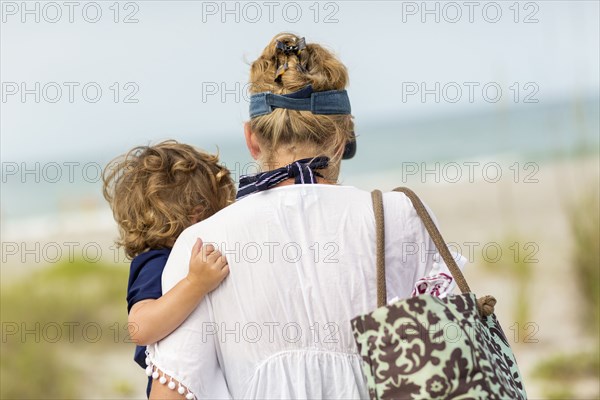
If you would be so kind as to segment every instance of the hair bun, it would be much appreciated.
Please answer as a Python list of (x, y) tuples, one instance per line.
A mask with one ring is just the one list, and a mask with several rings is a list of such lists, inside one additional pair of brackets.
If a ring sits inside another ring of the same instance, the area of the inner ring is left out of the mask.
[(316, 43), (307, 43), (304, 38), (291, 33), (281, 33), (273, 38), (256, 61), (252, 62), (250, 78), (250, 93), (257, 93), (269, 91), (278, 94), (291, 93), (311, 84), (315, 91), (342, 90), (347, 86), (348, 76), (346, 68), (331, 51)]

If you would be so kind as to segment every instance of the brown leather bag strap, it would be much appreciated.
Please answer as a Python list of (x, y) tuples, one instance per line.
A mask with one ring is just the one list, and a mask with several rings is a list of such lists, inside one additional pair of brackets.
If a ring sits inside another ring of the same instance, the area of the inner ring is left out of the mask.
[(406, 187), (398, 187), (392, 191), (404, 193), (411, 201), (418, 215), (423, 223), (442, 258), (462, 293), (469, 293), (471, 291), (462, 272), (456, 263), (449, 250), (441, 234), (424, 205), (417, 195), (410, 189)]
[(376, 227), (376, 263), (377, 285), (377, 306), (381, 307), (387, 304), (387, 295), (385, 275), (385, 232), (384, 217), (382, 191), (378, 190), (371, 191)]

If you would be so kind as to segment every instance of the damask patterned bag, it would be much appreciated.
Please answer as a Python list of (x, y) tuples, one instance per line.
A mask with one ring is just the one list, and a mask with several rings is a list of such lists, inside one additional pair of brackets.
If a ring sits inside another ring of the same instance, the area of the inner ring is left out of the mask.
[(526, 399), (526, 394), (514, 355), (493, 311), (495, 300), (491, 295), (478, 299), (471, 291), (438, 230), (419, 198), (409, 188), (398, 188), (394, 190), (405, 193), (410, 199), (462, 293), (458, 295), (449, 295), (442, 299), (429, 295), (422, 295), (398, 301), (386, 306), (383, 203), (381, 191), (372, 192), (377, 228), (377, 286), (378, 308), (371, 313), (354, 318), (351, 322), (356, 342), (363, 361), (363, 370), (366, 378), (371, 399)]

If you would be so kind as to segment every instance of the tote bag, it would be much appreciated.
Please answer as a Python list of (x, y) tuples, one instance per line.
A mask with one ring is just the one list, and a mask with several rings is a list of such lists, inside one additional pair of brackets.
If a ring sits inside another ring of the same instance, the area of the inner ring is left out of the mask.
[(496, 301), (491, 295), (478, 299), (472, 292), (426, 209), (414, 192), (407, 188), (398, 188), (393, 190), (407, 194), (461, 291), (461, 295), (449, 295), (442, 299), (426, 294), (402, 300), (386, 306), (383, 202), (381, 191), (375, 190), (372, 194), (377, 230), (377, 309), (370, 313), (356, 317), (351, 321), (353, 332), (363, 363), (363, 369), (371, 399), (526, 399), (526, 394), (514, 355), (493, 310)]

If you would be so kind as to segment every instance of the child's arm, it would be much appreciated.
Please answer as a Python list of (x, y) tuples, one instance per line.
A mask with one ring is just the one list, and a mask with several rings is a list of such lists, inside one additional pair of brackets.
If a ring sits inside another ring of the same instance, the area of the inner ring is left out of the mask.
[(142, 300), (134, 304), (129, 313), (128, 326), (130, 336), (133, 342), (139, 345), (145, 345), (157, 342), (175, 330), (191, 313), (197, 306), (205, 295), (216, 288), (229, 272), (229, 268), (225, 257), (211, 245), (202, 246), (202, 241), (198, 239), (192, 250), (188, 275), (175, 286), (161, 297), (157, 299)]

